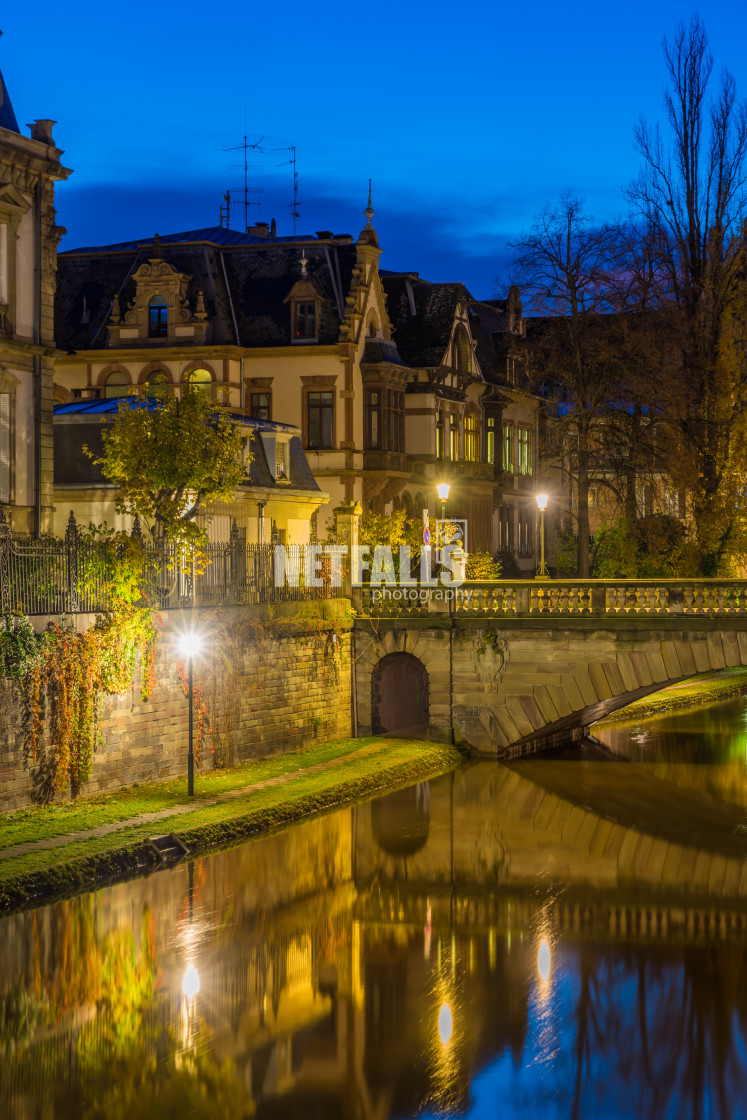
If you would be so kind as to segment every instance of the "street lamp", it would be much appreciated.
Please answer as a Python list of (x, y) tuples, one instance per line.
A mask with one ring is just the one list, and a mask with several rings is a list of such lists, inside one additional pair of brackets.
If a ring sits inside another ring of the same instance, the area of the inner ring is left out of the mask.
[(450, 489), (450, 485), (444, 482), (437, 485), (436, 487), (438, 496), (442, 504), (442, 519), (446, 520), (446, 503), (448, 499)]
[(537, 493), (536, 500), (541, 516), (540, 534), (541, 554), (540, 563), (536, 575), (536, 579), (550, 579), (549, 573), (545, 564), (545, 542), (544, 515), (548, 500), (548, 495), (545, 493)]
[(188, 796), (194, 796), (194, 761), (193, 738), (193, 657), (200, 652), (202, 641), (200, 635), (192, 631), (183, 634), (178, 641), (178, 648), (181, 657), (188, 660), (188, 790)]

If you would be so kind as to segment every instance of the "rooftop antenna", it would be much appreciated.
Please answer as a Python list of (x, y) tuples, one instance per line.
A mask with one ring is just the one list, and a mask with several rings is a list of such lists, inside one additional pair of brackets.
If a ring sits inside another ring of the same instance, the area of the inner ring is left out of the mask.
[(230, 190), (227, 190), (223, 197), (223, 202), (220, 206), (220, 220), (219, 222), (221, 229), (224, 225), (224, 219), (225, 221), (225, 228), (230, 230), (230, 207), (231, 201), (230, 194)]
[(248, 151), (251, 149), (264, 154), (265, 150), (260, 146), (264, 137), (262, 135), (256, 143), (249, 143), (245, 134), (241, 144), (223, 149), (223, 151), (236, 151), (243, 150), (244, 155), (243, 162), (243, 188), (239, 188), (239, 193), (243, 194), (244, 208), (244, 220), (245, 232), (248, 232), (249, 227), (248, 218), (248, 209), (249, 205), (255, 205), (260, 206), (260, 202), (250, 204), (248, 196), (251, 193), (261, 195), (262, 191), (257, 189), (248, 187)]
[(293, 201), (291, 205), (293, 222), (293, 233), (296, 234), (297, 220), (299, 216), (298, 209), (298, 178), (296, 156), (296, 145), (286, 148), (273, 150), (278, 151), (286, 150), (291, 152), (291, 159), (275, 166), (279, 167), (292, 165), (293, 169)]

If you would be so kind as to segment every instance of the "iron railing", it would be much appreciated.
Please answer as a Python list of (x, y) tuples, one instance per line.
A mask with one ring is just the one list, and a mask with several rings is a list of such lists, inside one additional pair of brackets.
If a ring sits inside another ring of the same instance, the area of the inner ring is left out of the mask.
[[(253, 545), (242, 540), (234, 520), (229, 541), (208, 543), (205, 559), (198, 570), (187, 553), (167, 544), (142, 544), (142, 604), (163, 610), (193, 606), (208, 607), (263, 604), (339, 598), (344, 590), (333, 583), (328, 565), (322, 565), (321, 586), (310, 586), (305, 578), (306, 545), (285, 545), (285, 570), (296, 576), (293, 587), (287, 578), (276, 587), (275, 544)], [(112, 609), (110, 585), (117, 557), (114, 544), (81, 534), (71, 511), (65, 537), (21, 538), (11, 532), (0, 509), (0, 612), (19, 612), (27, 615), (102, 612)], [(132, 536), (143, 540), (137, 521)]]

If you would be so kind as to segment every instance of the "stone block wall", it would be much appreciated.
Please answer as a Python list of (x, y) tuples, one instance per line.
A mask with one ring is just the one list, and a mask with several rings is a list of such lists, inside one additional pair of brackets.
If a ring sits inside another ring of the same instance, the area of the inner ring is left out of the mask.
[[(231, 645), (233, 672), (227, 669), (222, 654), (208, 646), (204, 658), (195, 661), (194, 684), (202, 686), (210, 717), (228, 761), (238, 762), (351, 735), (351, 641), (343, 626), (322, 619), (265, 627), (253, 608), (234, 608), (221, 612), (221, 622), (237, 626), (244, 639)], [(102, 743), (94, 756), (91, 778), (81, 790), (82, 796), (137, 783), (186, 776), (188, 744), (188, 707), (176, 670), (176, 638), (187, 627), (211, 631), (217, 612), (167, 612), (158, 651), (155, 689), (147, 701), (141, 700), (138, 674), (133, 688), (126, 695), (106, 697), (101, 710)], [(0, 678), (0, 812), (8, 812), (45, 799), (45, 743), (36, 766), (30, 764), (25, 752), (20, 695), (14, 683)], [(210, 748), (205, 747), (202, 768), (212, 766)], [(79, 616), (78, 627), (83, 628), (94, 620)], [(67, 791), (59, 800), (70, 799)], [(211, 658), (216, 658), (213, 674)]]

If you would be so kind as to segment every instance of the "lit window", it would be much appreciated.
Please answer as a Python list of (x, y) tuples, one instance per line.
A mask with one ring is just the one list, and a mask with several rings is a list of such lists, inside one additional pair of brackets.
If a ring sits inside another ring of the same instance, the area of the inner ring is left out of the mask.
[(276, 442), (276, 449), (275, 477), (277, 481), (289, 481), (289, 465), (288, 460), (289, 444), (286, 442)]
[(213, 380), (209, 371), (201, 368), (190, 372), (187, 378), (187, 386), (188, 390), (202, 393), (208, 397), (212, 397), (212, 388)]
[(495, 464), (495, 417), (488, 417), (486, 421), (487, 432), (486, 435), (486, 458), (488, 463)]
[(333, 391), (309, 391), (307, 399), (308, 433), (308, 447), (314, 449), (332, 448), (333, 444)]
[(295, 311), (296, 317), (294, 337), (297, 339), (311, 339), (316, 338), (316, 306), (315, 302), (303, 302), (295, 304)]
[(532, 460), (532, 429), (520, 427), (518, 431), (519, 474), (526, 475), (532, 475), (533, 471)]
[(148, 321), (148, 331), (149, 337), (165, 337), (168, 333), (168, 310), (165, 298), (160, 295), (156, 295), (150, 300), (148, 311), (149, 316)]
[(465, 419), (465, 460), (469, 462), (478, 462), (480, 458), (480, 441), (478, 417), (473, 413), (468, 413)]
[(254, 418), (264, 420), (271, 420), (270, 392), (257, 392), (251, 394), (250, 414)]
[(10, 416), (10, 394), (3, 392), (0, 396), (0, 503), (10, 503), (11, 459)]
[(129, 388), (129, 380), (126, 374), (121, 371), (112, 371), (106, 378), (104, 393), (106, 398), (115, 398), (127, 395)]
[(454, 413), (450, 413), (449, 438), (449, 456), (452, 461), (458, 460), (458, 416)]
[(509, 473), (513, 472), (513, 423), (503, 423), (502, 428), (502, 470)]

